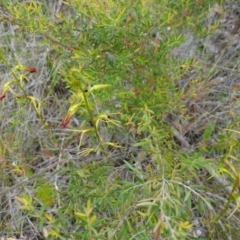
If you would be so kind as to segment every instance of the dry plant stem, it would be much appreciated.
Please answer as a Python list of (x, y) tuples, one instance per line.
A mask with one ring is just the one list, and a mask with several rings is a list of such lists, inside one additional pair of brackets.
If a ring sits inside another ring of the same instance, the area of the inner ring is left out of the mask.
[(145, 230), (143, 230), (139, 232), (131, 237), (129, 240), (132, 240), (137, 239), (137, 236), (142, 234), (143, 233), (147, 231)]
[(154, 240), (160, 240), (160, 232), (162, 225), (162, 219), (160, 216), (159, 221), (159, 223), (157, 224), (159, 224), (154, 234)]
[(51, 136), (51, 138), (55, 144), (57, 148), (63, 157), (65, 158), (66, 156), (63, 150), (62, 149), (62, 148), (58, 142), (55, 136), (49, 128), (47, 124), (46, 126), (46, 122), (44, 120), (42, 115), (38, 113), (38, 112), (35, 106), (33, 104), (33, 108), (37, 116), (40, 120), (45, 129), (46, 129)]
[(49, 40), (54, 43), (63, 47), (71, 51), (74, 50), (79, 50), (79, 48), (66, 45), (66, 44), (61, 43), (58, 41), (45, 34), (45, 35), (42, 36), (46, 38)]
[(183, 147), (188, 148), (190, 147), (190, 145), (184, 137), (184, 136), (181, 135), (180, 132), (175, 129), (173, 129), (173, 134), (175, 138), (176, 136), (176, 139), (180, 142)]
[(119, 223), (115, 229), (114, 230), (112, 234), (112, 238), (113, 237), (115, 236), (117, 232), (123, 224), (124, 222), (133, 211), (137, 209), (134, 207), (129, 207), (131, 208), (127, 209), (126, 214), (119, 222)]
[(211, 210), (212, 212), (213, 208), (212, 205), (208, 202), (206, 200), (201, 194), (193, 189), (189, 186), (181, 182), (173, 180), (167, 180), (170, 182), (180, 185), (189, 190), (204, 201), (206, 205), (207, 207), (208, 205), (209, 210)]
[(238, 18), (235, 22), (233, 26), (233, 27), (232, 31), (231, 31), (229, 36), (228, 36), (226, 41), (221, 44), (220, 48), (215, 54), (213, 57), (212, 61), (213, 61), (217, 58), (215, 57), (219, 57), (219, 56), (226, 48), (229, 44), (230, 43), (231, 43), (235, 35), (238, 34), (238, 31), (240, 27), (240, 19)]
[[(66, 157), (64, 152), (58, 142), (55, 136), (46, 124), (42, 115), (40, 114), (39, 113), (36, 108), (32, 103), (31, 105), (32, 107), (36, 114), (36, 115), (41, 122), (44, 127), (48, 132), (51, 136), (51, 138), (56, 146), (57, 146), (58, 150), (59, 150), (63, 157)], [(28, 97), (27, 93), (24, 88), (23, 88), (21, 84), (19, 84), (18, 78), (15, 73), (11, 71), (11, 69), (8, 64), (7, 62), (1, 54), (1, 60), (3, 61), (9, 72), (11, 72), (12, 75), (16, 81), (16, 82), (18, 86), (21, 90), (22, 91), (25, 98), (28, 99)]]
[[(213, 198), (215, 198), (223, 202), (224, 203), (226, 203), (228, 200), (222, 197), (217, 195), (218, 194), (214, 194), (210, 192), (199, 191), (199, 193), (205, 194), (210, 197)], [(236, 204), (235, 206), (232, 202), (229, 206), (232, 208), (235, 208), (236, 206)]]

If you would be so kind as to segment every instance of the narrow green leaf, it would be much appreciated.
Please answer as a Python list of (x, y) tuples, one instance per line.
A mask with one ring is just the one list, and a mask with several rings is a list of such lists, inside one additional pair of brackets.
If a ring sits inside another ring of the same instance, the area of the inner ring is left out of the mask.
[(190, 196), (191, 192), (192, 191), (187, 191), (186, 196), (185, 194), (184, 202), (186, 202)]
[(99, 85), (95, 85), (89, 89), (89, 92), (91, 92), (95, 90), (103, 89), (111, 87), (111, 85), (109, 84), (97, 84)]
[(205, 140), (211, 137), (212, 134), (215, 128), (215, 121), (211, 121), (205, 129), (203, 135), (203, 140)]

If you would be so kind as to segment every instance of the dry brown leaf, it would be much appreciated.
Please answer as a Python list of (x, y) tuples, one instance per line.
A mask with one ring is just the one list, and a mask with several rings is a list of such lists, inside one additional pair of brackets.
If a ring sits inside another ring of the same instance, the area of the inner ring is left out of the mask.
[(54, 157), (55, 155), (51, 152), (50, 151), (45, 149), (41, 149), (40, 154), (45, 157)]
[(220, 5), (216, 3), (212, 6), (212, 10), (220, 15), (224, 12), (223, 11)]

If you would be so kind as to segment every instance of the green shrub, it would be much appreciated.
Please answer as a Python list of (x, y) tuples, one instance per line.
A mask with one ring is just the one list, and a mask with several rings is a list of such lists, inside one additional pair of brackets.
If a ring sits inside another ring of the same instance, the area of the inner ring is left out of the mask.
[[(70, 94), (65, 100), (69, 105), (68, 111), (63, 108), (66, 116), (59, 116), (58, 127), (67, 128), (61, 130), (66, 136), (65, 144), (61, 145), (61, 139), (49, 126), (44, 118), (43, 111), (47, 99), (39, 99), (26, 93), (24, 89), (24, 75), (20, 75), (20, 70), (34, 71), (21, 65), (13, 70), (2, 53), (1, 59), (15, 78), (5, 84), (5, 91), (13, 92), (13, 98), (19, 98), (19, 94), (35, 111), (36, 115), (52, 139), (54, 151), (58, 151), (60, 156), (67, 159), (68, 141), (75, 137), (79, 156), (83, 160), (78, 163), (71, 162), (59, 169), (55, 174), (68, 179), (62, 189), (53, 190), (53, 182), (37, 181), (33, 192), (27, 191), (16, 198), (25, 214), (32, 217), (40, 230), (47, 239), (152, 239), (157, 239), (158, 235), (163, 239), (194, 239), (192, 218), (194, 210), (204, 219), (203, 226), (211, 225), (209, 232), (213, 235), (219, 220), (227, 211), (236, 189), (238, 181), (237, 171), (232, 175), (230, 170), (228, 174), (234, 182), (232, 191), (222, 211), (216, 212), (214, 207), (217, 202), (206, 193), (211, 191), (208, 185), (201, 184), (198, 176), (201, 169), (212, 169), (215, 160), (204, 155), (208, 150), (204, 146), (196, 151), (181, 152), (173, 138), (173, 128), (167, 125), (164, 119), (169, 113), (186, 112), (184, 101), (184, 92), (178, 89), (177, 82), (188, 70), (199, 67), (199, 60), (189, 59), (178, 61), (172, 57), (172, 51), (184, 41), (183, 31), (191, 29), (196, 35), (204, 33), (205, 29), (201, 26), (203, 17), (214, 1), (128, 1), (89, 1), (71, 0), (66, 3), (69, 15), (59, 12), (52, 17), (45, 4), (32, 1), (27, 3), (9, 4), (7, 8), (12, 17), (8, 21), (18, 26), (19, 42), (25, 37), (35, 35), (39, 37), (39, 43), (50, 49), (46, 65), (51, 75), (51, 89), (63, 81)], [(203, 132), (203, 140), (207, 140), (213, 135), (214, 122), (210, 122)], [(214, 146), (220, 148), (226, 138)], [(72, 120), (75, 116), (80, 124), (75, 124)], [(233, 146), (234, 140), (229, 140), (229, 145)], [(13, 86), (18, 86), (16, 93)]]

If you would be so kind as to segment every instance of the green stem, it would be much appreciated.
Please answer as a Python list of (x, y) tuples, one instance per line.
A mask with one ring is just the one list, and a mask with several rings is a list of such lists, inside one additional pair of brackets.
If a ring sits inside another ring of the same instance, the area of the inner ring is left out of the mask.
[(213, 218), (213, 225), (209, 234), (209, 239), (213, 239), (211, 237), (213, 233), (215, 226), (223, 215), (224, 215), (229, 208), (229, 206), (233, 199), (232, 196), (238, 185), (239, 180), (237, 177), (236, 180), (234, 184), (231, 192), (230, 193), (227, 201), (220, 212)]
[(86, 94), (84, 90), (81, 85), (80, 83), (79, 86), (79, 87), (82, 93), (83, 97), (86, 107), (88, 114), (93, 125), (95, 134), (98, 141), (100, 145), (100, 147), (105, 157), (108, 158), (108, 155), (104, 147), (103, 142), (99, 133), (98, 129), (96, 125), (96, 121), (95, 120), (89, 104)]

